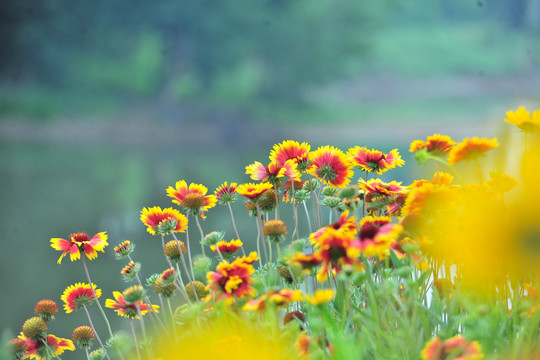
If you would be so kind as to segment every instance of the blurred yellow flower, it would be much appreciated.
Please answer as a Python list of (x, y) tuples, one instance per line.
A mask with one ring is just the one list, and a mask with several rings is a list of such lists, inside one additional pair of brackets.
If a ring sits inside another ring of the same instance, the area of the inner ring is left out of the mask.
[(540, 110), (534, 111), (532, 115), (523, 107), (519, 107), (517, 111), (509, 111), (506, 113), (506, 117), (504, 121), (510, 124), (515, 125), (523, 132), (528, 133), (534, 133), (540, 129)]

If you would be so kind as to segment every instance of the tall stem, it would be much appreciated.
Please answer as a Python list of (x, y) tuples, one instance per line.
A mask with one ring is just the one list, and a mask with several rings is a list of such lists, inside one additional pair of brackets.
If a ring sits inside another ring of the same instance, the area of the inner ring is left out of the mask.
[(256, 203), (256, 208), (257, 216), (256, 221), (257, 219), (257, 224), (261, 238), (262, 239), (261, 242), (263, 247), (263, 251), (265, 256), (266, 261), (268, 264), (268, 256), (265, 242), (264, 240), (263, 227), (260, 223), (260, 211), (258, 203)]
[(140, 354), (139, 347), (138, 343), (134, 326), (133, 319), (130, 319), (131, 329), (132, 329), (132, 333), (134, 340), (136, 350), (137, 354), (139, 360), (141, 360), (141, 356)]
[(275, 219), (278, 220), (279, 218), (279, 187), (278, 189), (275, 185), (275, 199), (276, 203), (275, 212)]
[(306, 203), (304, 200), (303, 205), (304, 209), (306, 214), (306, 216), (308, 223), (309, 230), (310, 234), (313, 232), (312, 229), (311, 221), (310, 220), (310, 216), (307, 207)]
[(88, 269), (83, 255), (81, 255), (83, 265), (87, 278), (89, 282), (92, 293), (100, 311), (106, 322), (110, 337), (113, 337), (113, 333), (111, 328), (110, 323), (98, 299), (96, 295), (94, 290), (92, 281), (90, 277)]
[[(239, 233), (237, 229), (233, 213), (232, 208), (230, 203), (227, 203), (227, 204), (230, 214), (233, 226), (237, 239), (241, 240), (240, 239)], [(245, 251), (244, 250), (244, 246), (242, 245), (241, 249), (244, 256), (246, 255)]]
[(294, 190), (295, 192), (294, 185), (294, 179), (291, 179), (291, 186), (292, 198), (293, 212), (293, 216), (295, 227), (293, 234), (291, 237), (291, 241), (293, 240), (295, 233), (296, 235), (298, 240), (300, 238), (298, 228), (298, 205), (295, 199), (295, 195)]
[(194, 216), (196, 220), (196, 223), (200, 233), (201, 239), (200, 244), (201, 242), (201, 247), (203, 256), (207, 256), (205, 254), (205, 250), (203, 242), (204, 240), (204, 233), (201, 226), (199, 221), (198, 216)]
[[(189, 230), (189, 226), (186, 230), (186, 239), (188, 258), (190, 267), (192, 275), (194, 276), (193, 268), (192, 259), (190, 248)], [(189, 213), (190, 212), (186, 213), (186, 217), (189, 218)], [(174, 231), (173, 233), (172, 232), (174, 238)]]
[[(178, 240), (174, 234), (175, 233), (172, 233), (173, 237), (177, 242), (177, 246), (178, 245), (182, 263), (187, 276), (189, 281), (191, 282), (191, 286), (197, 300), (198, 302), (199, 300), (196, 291), (193, 284), (193, 279), (195, 278), (193, 274), (193, 278), (191, 277), (187, 267), (183, 253), (181, 250)], [(193, 269), (191, 269), (192, 271), (193, 273)], [(181, 276), (180, 272), (179, 275), (180, 276)], [(187, 295), (186, 293), (186, 297), (187, 299)]]
[(108, 359), (110, 360), (110, 358), (107, 352), (106, 353), (106, 349), (94, 326), (89, 313), (86, 306), (84, 305), (83, 304), (83, 309), (84, 309), (88, 319), (90, 325), (101, 347), (105, 353), (107, 358)]

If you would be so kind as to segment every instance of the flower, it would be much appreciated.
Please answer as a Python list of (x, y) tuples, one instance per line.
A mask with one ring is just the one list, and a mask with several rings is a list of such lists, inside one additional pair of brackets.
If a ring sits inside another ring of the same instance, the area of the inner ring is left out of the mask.
[(257, 253), (252, 252), (249, 257), (245, 257), (239, 258), (230, 263), (226, 261), (221, 262), (217, 267), (215, 272), (208, 272), (207, 275), (208, 284), (207, 288), (213, 290), (217, 295), (216, 300), (226, 300), (227, 303), (233, 303), (235, 297), (240, 298), (248, 296), (252, 296), (257, 292), (250, 284), (254, 281), (250, 276), (255, 272), (252, 263), (258, 259)]
[(319, 289), (321, 290), (316, 290), (312, 296), (308, 294), (306, 294), (306, 300), (310, 303), (317, 306), (327, 302), (333, 299), (335, 295), (334, 291), (330, 289)]
[(271, 290), (267, 292), (262, 295), (257, 299), (252, 300), (245, 304), (243, 308), (246, 311), (257, 311), (261, 312), (265, 310), (267, 303), (271, 303), (275, 305), (277, 309), (279, 309), (286, 305), (295, 301), (301, 301), (303, 298), (302, 294), (300, 290), (284, 289), (278, 290)]
[(237, 194), (236, 190), (237, 186), (237, 183), (232, 183), (231, 182), (230, 187), (227, 182), (225, 182), (217, 188), (214, 193), (218, 203), (222, 205), (233, 203), (237, 200)]
[[(195, 301), (198, 299), (200, 300), (204, 298), (208, 295), (208, 291), (206, 290), (206, 286), (200, 281), (191, 281), (193, 282), (188, 282), (185, 286), (185, 290), (187, 295), (190, 300), (191, 301)], [(197, 296), (194, 295), (196, 294)]]
[(51, 334), (46, 337), (46, 347), (45, 345), (45, 341), (39, 340), (35, 341), (25, 336), (22, 332), (18, 337), (18, 338), (26, 342), (27, 348), (25, 358), (40, 360), (45, 360), (50, 359), (49, 349), (53, 350), (55, 355), (61, 355), (66, 350), (75, 351), (75, 346), (71, 340), (57, 337)]
[(79, 326), (73, 330), (72, 338), (73, 342), (78, 343), (82, 348), (86, 348), (91, 346), (91, 340), (95, 339), (95, 334), (93, 330), (90, 326), (82, 325), (84, 326)]
[(183, 241), (175, 240), (171, 240), (165, 244), (164, 251), (164, 255), (168, 257), (171, 261), (177, 262), (181, 259), (180, 250), (178, 249), (181, 249), (183, 255), (187, 253), (187, 248)]
[(229, 257), (233, 255), (243, 244), (241, 240), (237, 239), (232, 239), (232, 240), (228, 242), (224, 241), (220, 241), (210, 247), (212, 251), (221, 253), (221, 255), (225, 257)]
[(422, 360), (443, 360), (449, 358), (456, 360), (473, 360), (482, 359), (483, 355), (480, 344), (476, 341), (470, 341), (461, 335), (457, 335), (444, 341), (437, 337), (427, 343), (421, 353)]
[(329, 146), (323, 146), (309, 154), (312, 165), (307, 172), (314, 175), (325, 184), (329, 184), (338, 188), (345, 187), (350, 181), (350, 179), (353, 175), (352, 166), (348, 158), (342, 150)]
[(485, 153), (499, 146), (497, 138), (490, 139), (484, 138), (473, 137), (472, 139), (466, 138), (461, 142), (457, 144), (453, 147), (449, 153), (448, 159), (448, 163), (452, 165), (462, 161), (467, 160), (465, 161), (475, 160), (480, 157), (485, 156)]
[(40, 317), (32, 317), (24, 322), (22, 329), (22, 333), (27, 337), (33, 339), (39, 339), (44, 335), (48, 328), (47, 322)]
[(396, 167), (397, 166), (402, 167), (404, 163), (397, 149), (393, 149), (387, 154), (375, 149), (369, 150), (367, 148), (358, 146), (349, 149), (347, 153), (349, 160), (354, 166), (358, 166), (362, 170), (368, 172), (373, 172), (380, 174)]
[(129, 240), (126, 240), (114, 248), (116, 259), (120, 260), (124, 258), (133, 252), (136, 244), (132, 244)]
[(534, 133), (540, 129), (540, 110), (534, 111), (532, 115), (523, 107), (519, 107), (517, 111), (509, 111), (506, 113), (506, 117), (504, 121), (510, 124), (516, 125), (522, 132), (530, 133)]
[(63, 251), (57, 263), (60, 264), (64, 256), (66, 256), (69, 252), (71, 261), (74, 261), (80, 258), (80, 252), (84, 252), (90, 261), (91, 260), (97, 257), (97, 251), (104, 252), (104, 248), (108, 245), (106, 232), (101, 232), (95, 235), (90, 239), (86, 233), (82, 232), (70, 234), (70, 241), (59, 238), (53, 238), (50, 240), (52, 249)]
[(271, 152), (269, 157), (272, 162), (276, 162), (282, 165), (287, 161), (293, 159), (296, 163), (300, 171), (304, 171), (308, 168), (310, 164), (309, 159), (310, 145), (304, 142), (300, 144), (299, 142), (291, 140), (286, 140), (279, 144), (275, 144)]
[(166, 190), (169, 197), (173, 198), (172, 202), (181, 206), (195, 216), (200, 214), (202, 218), (205, 218), (204, 212), (216, 205), (217, 199), (215, 195), (206, 195), (208, 190), (204, 185), (192, 183), (188, 187), (187, 183), (183, 180), (177, 181), (174, 188), (170, 186)]
[(445, 172), (436, 172), (433, 177), (432, 181), (421, 179), (423, 180), (415, 180), (410, 186), (410, 188), (418, 188), (424, 186), (424, 185), (429, 183), (430, 184), (444, 186), (449, 186), (453, 182), (454, 178), (455, 177), (450, 174)]
[[(91, 304), (94, 299), (101, 297), (101, 290), (97, 288), (96, 284), (92, 284), (92, 289), (89, 284), (83, 283), (76, 283), (76, 284), (68, 286), (61, 297), (61, 299), (64, 303), (64, 309), (66, 313), (70, 313), (83, 307)], [(94, 292), (95, 293), (91, 292), (93, 287)]]
[(42, 318), (46, 321), (48, 321), (54, 318), (54, 317), (58, 312), (58, 307), (56, 303), (52, 300), (48, 299), (43, 299), (38, 302), (35, 307), (35, 314)]
[(247, 183), (238, 186), (237, 191), (239, 194), (253, 201), (257, 201), (260, 196), (273, 187), (271, 183), (261, 183), (257, 184), (251, 183)]
[(363, 190), (370, 194), (375, 195), (385, 195), (390, 196), (388, 195), (404, 194), (406, 191), (406, 187), (401, 187), (401, 182), (391, 181), (390, 183), (386, 183), (379, 179), (369, 179), (367, 182), (360, 178), (359, 183), (359, 187)]
[(297, 311), (292, 311), (287, 313), (283, 318), (283, 324), (285, 325), (295, 320), (296, 319), (303, 323), (305, 322), (305, 318), (304, 314), (300, 311), (296, 310)]
[(501, 194), (508, 192), (518, 185), (518, 181), (514, 178), (508, 175), (501, 172), (489, 172), (490, 178), (486, 182), (491, 188), (495, 192)]
[(139, 308), (141, 315), (145, 315), (149, 311), (153, 311), (158, 312), (159, 306), (155, 305), (150, 306), (143, 303), (142, 300), (137, 300), (133, 302), (128, 302), (125, 298), (130, 296), (132, 287), (127, 289), (122, 293), (115, 291), (113, 293), (115, 300), (110, 299), (106, 299), (105, 306), (109, 308), (115, 309), (118, 315), (121, 316), (132, 319), (139, 319), (138, 311), (137, 308)]
[(9, 340), (6, 346), (8, 354), (12, 356), (12, 359), (22, 359), (25, 355), (26, 352), (28, 348), (27, 343), (22, 339), (18, 338), (14, 338), (10, 340)]
[(139, 271), (141, 266), (140, 263), (136, 263), (132, 261), (131, 261), (121, 270), (121, 274), (123, 275), (125, 281), (129, 281), (133, 279), (137, 274)]
[(286, 283), (291, 284), (295, 282), (299, 282), (298, 283), (302, 282), (303, 278), (301, 277), (302, 273), (302, 267), (296, 263), (291, 263), (286, 266), (284, 266), (278, 267), (278, 273), (279, 275)]
[(188, 225), (188, 220), (186, 216), (182, 214), (177, 210), (172, 208), (166, 208), (162, 210), (159, 206), (157, 206), (150, 208), (142, 208), (140, 218), (143, 224), (147, 226), (147, 230), (150, 234), (154, 235), (158, 234), (162, 235), (166, 235), (172, 232), (185, 232)]
[(391, 218), (382, 216), (379, 217), (367, 216), (362, 219), (360, 225), (360, 229), (357, 243), (363, 254), (368, 257), (377, 256), (381, 259), (388, 255), (390, 246), (398, 237), (403, 230), (401, 225), (395, 224), (391, 224)]
[(409, 151), (414, 153), (420, 151), (418, 150), (424, 149), (431, 155), (440, 157), (446, 155), (451, 149), (455, 145), (455, 141), (454, 141), (448, 136), (439, 134), (435, 134), (431, 136), (428, 136), (426, 141), (420, 140), (415, 140), (411, 143)]
[(277, 220), (270, 220), (265, 223), (263, 229), (263, 235), (267, 237), (271, 241), (278, 244), (284, 240), (287, 233), (287, 228), (284, 222), (280, 220), (276, 219)]
[(301, 266), (304, 270), (308, 270), (321, 264), (323, 260), (322, 255), (318, 252), (311, 254), (296, 253), (289, 258), (289, 262), (292, 264), (297, 264)]
[(297, 170), (297, 163), (293, 160), (288, 160), (283, 164), (281, 164), (276, 162), (272, 162), (266, 167), (261, 163), (257, 161), (250, 165), (246, 166), (246, 174), (250, 175), (251, 179), (256, 180), (263, 180), (264, 182), (268, 182), (274, 185), (278, 184), (280, 182), (280, 178), (285, 177), (292, 178), (296, 178), (300, 177), (300, 173)]
[(153, 283), (153, 287), (156, 294), (161, 294), (166, 297), (171, 297), (177, 289), (176, 280), (176, 273), (174, 268), (170, 268), (163, 271), (157, 278)]

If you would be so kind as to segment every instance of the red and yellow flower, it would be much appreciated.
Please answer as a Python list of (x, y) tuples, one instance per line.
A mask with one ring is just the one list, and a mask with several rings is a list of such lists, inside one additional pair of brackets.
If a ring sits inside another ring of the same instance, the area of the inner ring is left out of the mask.
[(192, 183), (188, 186), (184, 180), (176, 181), (175, 188), (169, 186), (166, 191), (169, 197), (173, 198), (172, 202), (181, 206), (194, 215), (200, 215), (205, 219), (204, 212), (216, 205), (217, 199), (215, 195), (206, 195), (208, 190), (204, 185)]
[(63, 238), (53, 238), (50, 240), (52, 249), (64, 251), (56, 263), (60, 264), (63, 258), (69, 253), (71, 261), (74, 261), (80, 258), (80, 253), (83, 252), (87, 256), (89, 260), (95, 259), (97, 256), (97, 251), (104, 252), (104, 248), (108, 245), (106, 232), (101, 232), (95, 235), (91, 239), (85, 232), (71, 233), (69, 240), (61, 239)]
[(354, 233), (356, 230), (355, 220), (354, 217), (348, 217), (350, 211), (344, 211), (340, 216), (340, 217), (337, 221), (330, 225), (322, 228), (311, 234), (310, 234), (309, 238), (312, 244), (317, 244), (320, 238), (328, 229), (332, 229), (337, 231), (337, 232), (351, 236), (354, 236)]
[(148, 208), (142, 208), (140, 218), (143, 224), (147, 226), (147, 230), (150, 234), (155, 235), (157, 234), (166, 235), (172, 232), (185, 232), (188, 226), (188, 221), (187, 217), (174, 208), (166, 208), (162, 210), (159, 206)]
[(434, 156), (445, 156), (451, 149), (455, 145), (455, 141), (454, 141), (448, 136), (439, 134), (435, 134), (431, 136), (428, 136), (426, 141), (420, 140), (415, 140), (411, 143), (409, 151), (414, 153), (420, 150), (425, 149), (429, 153)]
[(46, 336), (46, 341), (38, 340), (34, 341), (20, 333), (18, 338), (26, 342), (26, 350), (24, 358), (27, 358), (39, 360), (46, 360), (50, 357), (46, 357), (50, 348), (53, 350), (55, 355), (59, 355), (63, 354), (65, 350), (75, 351), (75, 346), (71, 340), (57, 337), (51, 334)]
[(235, 298), (240, 298), (255, 295), (256, 291), (250, 284), (254, 281), (251, 277), (255, 270), (251, 264), (259, 258), (256, 253), (252, 252), (248, 257), (239, 258), (230, 263), (226, 261), (221, 262), (217, 267), (215, 272), (208, 272), (207, 275), (208, 284), (207, 288), (213, 290), (216, 294), (216, 300), (224, 300), (228, 303), (234, 302)]
[(375, 196), (380, 195), (384, 195), (388, 196), (393, 195), (402, 194), (406, 193), (406, 187), (401, 186), (401, 182), (391, 181), (390, 183), (386, 183), (379, 179), (369, 179), (367, 182), (361, 178), (358, 183), (360, 188), (370, 194)]
[(540, 129), (540, 110), (534, 111), (531, 116), (530, 112), (523, 107), (519, 107), (517, 111), (509, 111), (506, 113), (506, 117), (504, 121), (510, 124), (515, 125), (523, 132), (530, 133), (534, 133)]
[(353, 165), (359, 167), (362, 171), (373, 172), (380, 174), (396, 167), (397, 166), (401, 167), (404, 163), (397, 149), (393, 149), (387, 154), (375, 149), (370, 150), (365, 147), (357, 146), (349, 149), (347, 153), (349, 160)]
[(291, 140), (287, 140), (274, 146), (269, 157), (272, 162), (276, 162), (279, 164), (284, 164), (289, 160), (294, 160), (298, 166), (300, 171), (304, 171), (308, 168), (310, 163), (309, 160), (310, 145), (304, 142), (300, 144), (299, 142)]
[(295, 301), (301, 301), (303, 298), (301, 290), (283, 289), (278, 290), (271, 290), (267, 292), (262, 295), (257, 299), (252, 300), (245, 304), (243, 308), (246, 311), (258, 311), (260, 312), (265, 311), (267, 304), (270, 303), (274, 305), (278, 309), (279, 309), (286, 305)]
[(222, 204), (234, 203), (237, 199), (237, 194), (236, 189), (238, 185), (237, 183), (231, 183), (230, 185), (226, 182), (225, 182), (217, 188), (214, 193), (214, 195), (216, 198), (218, 203), (224, 205)]
[(391, 224), (391, 218), (382, 216), (378, 217), (370, 216), (365, 216), (360, 223), (359, 235), (355, 243), (366, 257), (371, 257), (376, 256), (380, 259), (382, 259), (388, 255), (392, 243), (396, 241), (403, 230), (401, 225), (397, 224)]
[(239, 194), (253, 201), (257, 201), (258, 197), (262, 195), (267, 191), (273, 187), (273, 185), (269, 183), (261, 183), (257, 184), (251, 183), (247, 183), (238, 186), (237, 190), (238, 194)]
[(466, 138), (461, 142), (457, 144), (453, 147), (449, 153), (448, 160), (448, 164), (455, 164), (465, 160), (468, 161), (475, 160), (481, 157), (485, 156), (485, 153), (499, 146), (497, 138), (490, 139), (484, 138), (472, 137), (474, 138)]
[(111, 308), (115, 310), (119, 316), (121, 316), (132, 319), (139, 319), (137, 307), (140, 311), (141, 315), (144, 315), (150, 311), (158, 312), (159, 306), (153, 304), (152, 306), (144, 304), (142, 300), (137, 300), (132, 302), (126, 300), (126, 297), (130, 295), (132, 289), (137, 287), (132, 287), (127, 289), (122, 293), (115, 291), (113, 293), (115, 300), (110, 299), (106, 299), (105, 306)]
[(257, 161), (250, 165), (246, 166), (246, 174), (250, 175), (251, 179), (256, 180), (260, 180), (274, 184), (278, 183), (280, 178), (286, 177), (291, 178), (297, 178), (301, 176), (297, 169), (297, 163), (291, 159), (282, 164), (273, 161), (266, 167), (261, 163)]
[(422, 360), (443, 360), (449, 358), (456, 360), (475, 360), (482, 359), (483, 355), (480, 344), (476, 341), (470, 341), (461, 335), (457, 335), (444, 341), (437, 337), (427, 343), (421, 353)]
[(126, 240), (114, 248), (114, 250), (116, 254), (117, 259), (122, 259), (129, 255), (134, 250), (135, 246), (136, 245), (132, 244), (129, 240)]
[(212, 251), (221, 253), (224, 256), (230, 256), (234, 254), (243, 244), (241, 240), (237, 239), (232, 239), (232, 240), (228, 242), (224, 241), (220, 241), (210, 247)]
[(66, 313), (70, 313), (92, 303), (95, 299), (100, 297), (102, 292), (94, 283), (91, 289), (90, 284), (82, 283), (76, 283), (76, 284), (68, 286), (61, 297), (61, 299), (64, 303), (64, 309)]
[(332, 146), (323, 146), (314, 151), (309, 154), (311, 163), (312, 163), (307, 173), (314, 175), (325, 184), (328, 184), (338, 188), (345, 187), (350, 181), (350, 179), (353, 175), (352, 165), (343, 151)]
[(455, 177), (450, 174), (445, 172), (436, 172), (433, 177), (432, 181), (421, 179), (423, 180), (416, 180), (409, 186), (412, 188), (418, 188), (423, 186), (427, 184), (430, 184), (444, 186), (449, 186), (453, 182), (454, 178)]

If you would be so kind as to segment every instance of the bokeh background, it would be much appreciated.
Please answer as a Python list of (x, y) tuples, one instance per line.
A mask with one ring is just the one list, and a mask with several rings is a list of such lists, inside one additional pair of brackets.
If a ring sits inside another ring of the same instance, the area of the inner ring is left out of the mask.
[[(244, 167), (256, 160), (265, 163), (273, 144), (288, 139), (307, 141), (313, 148), (328, 144), (345, 149), (357, 145), (387, 150), (398, 148), (408, 164), (386, 176), (407, 183), (420, 171), (408, 153), (409, 142), (440, 131), (453, 137), (505, 135), (502, 120), (506, 111), (522, 106), (538, 108), (540, 101), (540, 0), (390, 0), (368, 1), (341, 0), (165, 1), (123, 0), (35, 1), (3, 0), (0, 10), (0, 229), (1, 248), (0, 255), (0, 329), (3, 341), (18, 333), (39, 299), (50, 298), (58, 301), (66, 286), (85, 279), (81, 262), (55, 264), (60, 254), (49, 246), (50, 237), (68, 237), (72, 231), (108, 232), (110, 247), (94, 261), (88, 263), (95, 283), (103, 290), (102, 302), (127, 286), (118, 273), (124, 264), (114, 260), (112, 248), (126, 238), (138, 244), (134, 257), (143, 263), (143, 278), (166, 268), (158, 239), (150, 236), (138, 219), (142, 206), (171, 206), (164, 189), (180, 179), (205, 184), (211, 192), (224, 181), (248, 182)], [(51, 333), (69, 338), (74, 327), (87, 322), (82, 312), (66, 315), (62, 311), (51, 325)], [(212, 209), (203, 225), (205, 232), (222, 229), (230, 239), (234, 235), (225, 207)], [(234, 207), (241, 235), (253, 249), (255, 226), (239, 202)], [(107, 309), (115, 329), (127, 330), (129, 325)], [(104, 335), (105, 328), (96, 307), (91, 309), (94, 321)], [(79, 352), (62, 357), (66, 359), (81, 359)], [(195, 226), (191, 238), (199, 239)]]

